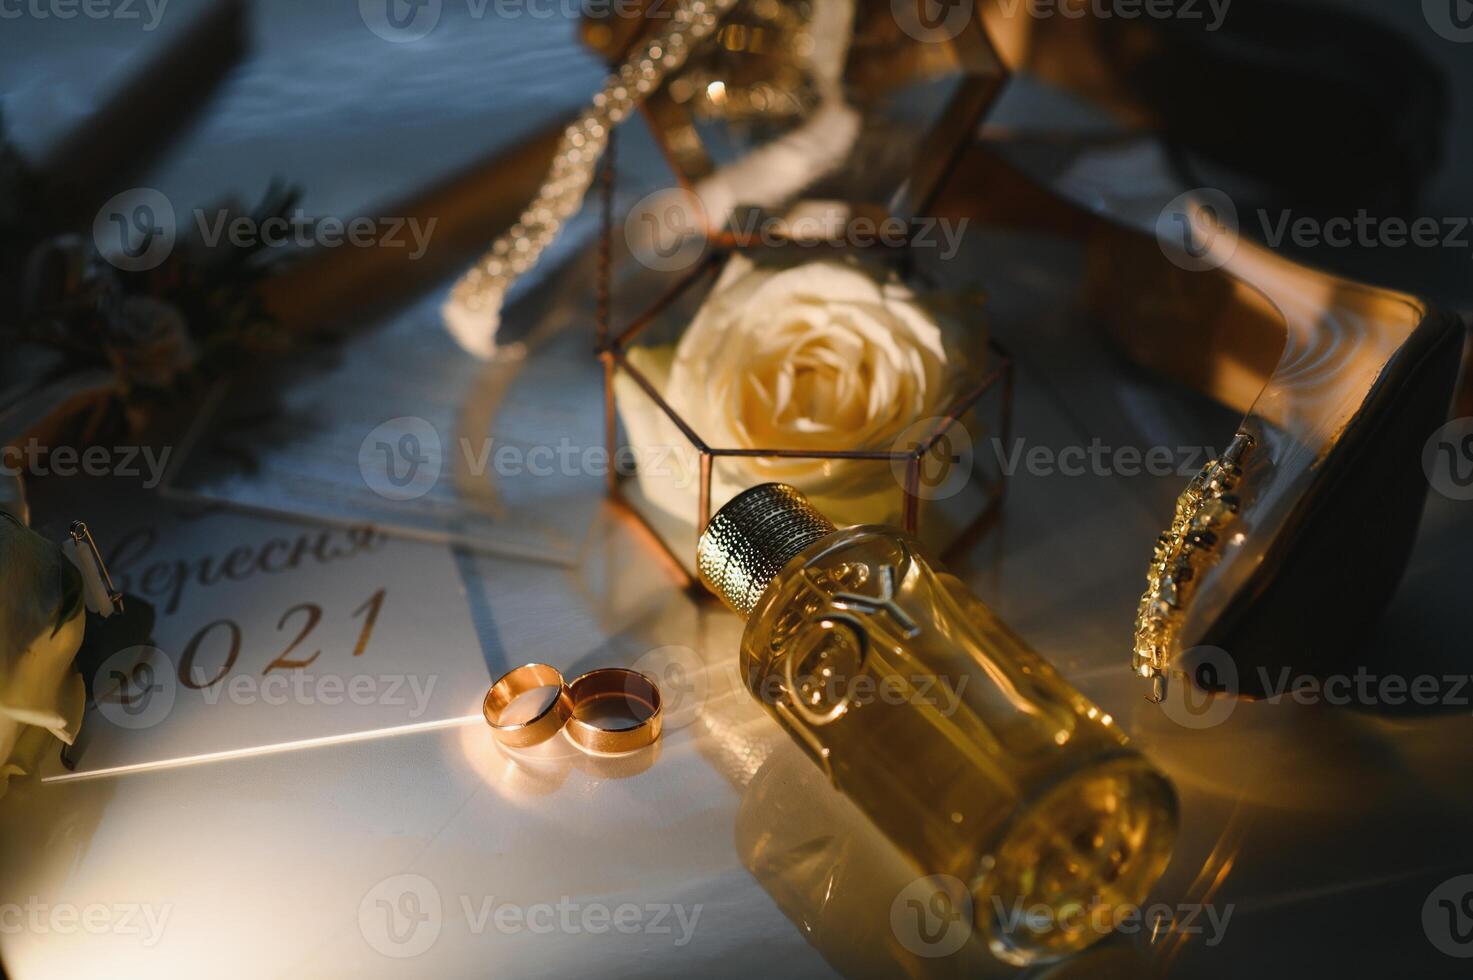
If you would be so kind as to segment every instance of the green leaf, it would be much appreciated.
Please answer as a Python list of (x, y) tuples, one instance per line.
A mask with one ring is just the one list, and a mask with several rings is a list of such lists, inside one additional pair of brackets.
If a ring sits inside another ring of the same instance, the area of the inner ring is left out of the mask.
[(23, 525), (9, 513), (0, 511), (0, 669), (12, 662), (37, 637), (46, 631), (52, 635), (81, 612), (83, 604), (81, 576), (59, 547)]

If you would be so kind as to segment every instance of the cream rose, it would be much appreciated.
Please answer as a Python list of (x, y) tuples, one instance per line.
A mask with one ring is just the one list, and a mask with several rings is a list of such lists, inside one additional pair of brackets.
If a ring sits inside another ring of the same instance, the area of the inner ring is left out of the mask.
[[(981, 349), (982, 328), (961, 324), (954, 303), (935, 297), (921, 297), (902, 283), (858, 263), (830, 260), (785, 267), (759, 266), (740, 256), (732, 259), (676, 346), (630, 348), (629, 362), (648, 377), (697, 434), (712, 447), (806, 451), (890, 451), (918, 423), (944, 414), (958, 393), (960, 377), (971, 362), (965, 351)], [(889, 462), (726, 456), (713, 466), (713, 508), (749, 485), (776, 480), (796, 486), (841, 523), (898, 522), (902, 493)], [(622, 374), (616, 379), (616, 398), (639, 471), (639, 488), (646, 499), (686, 526), (696, 520), (697, 477), (693, 449), (668, 419)], [(661, 468), (650, 464), (661, 458), (675, 461)]]

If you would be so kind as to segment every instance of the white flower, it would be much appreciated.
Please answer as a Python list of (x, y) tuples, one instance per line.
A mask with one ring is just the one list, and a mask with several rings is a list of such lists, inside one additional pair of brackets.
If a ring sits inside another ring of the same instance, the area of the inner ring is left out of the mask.
[(85, 617), (80, 574), (59, 548), (27, 529), (8, 513), (0, 509), (0, 796), (4, 795), (10, 776), (32, 771), (34, 764), (29, 752), (45, 744), (27, 736), (29, 727), (46, 731), (69, 744), (74, 740), (81, 722), (85, 698), (83, 679), (71, 667), (84, 635)]
[[(958, 392), (958, 379), (969, 364), (964, 350), (980, 350), (984, 334), (980, 324), (961, 324), (950, 304), (922, 298), (905, 285), (857, 263), (828, 260), (787, 267), (758, 266), (740, 256), (731, 259), (715, 287), (675, 347), (633, 347), (626, 355), (709, 446), (722, 448), (812, 451), (888, 451), (911, 448), (897, 443), (919, 423), (946, 414)], [(903, 494), (890, 462), (725, 456), (713, 465), (712, 509), (744, 487), (777, 480), (797, 487), (839, 523), (898, 522)], [(694, 453), (676, 428), (621, 371), (616, 380), (616, 398), (639, 470), (640, 490), (649, 501), (686, 525), (696, 520)], [(650, 461), (668, 457), (667, 447), (678, 447), (680, 464), (666, 473), (651, 472)]]

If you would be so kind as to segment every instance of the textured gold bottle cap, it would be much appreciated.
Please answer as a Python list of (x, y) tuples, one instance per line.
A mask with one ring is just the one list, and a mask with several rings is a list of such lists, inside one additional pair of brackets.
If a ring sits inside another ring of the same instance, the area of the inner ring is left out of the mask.
[(811, 544), (836, 529), (797, 489), (777, 482), (755, 486), (735, 496), (714, 515), (699, 539), (696, 560), (702, 582), (728, 605), (744, 617), (749, 615), (770, 583), (793, 558)]

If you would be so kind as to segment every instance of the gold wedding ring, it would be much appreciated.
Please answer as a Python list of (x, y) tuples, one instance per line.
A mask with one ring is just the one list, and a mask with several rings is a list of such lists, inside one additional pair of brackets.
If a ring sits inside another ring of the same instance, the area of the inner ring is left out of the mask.
[[(606, 668), (590, 671), (576, 678), (569, 686), (573, 714), (567, 723), (567, 735), (580, 747), (593, 752), (612, 754), (629, 752), (652, 744), (660, 737), (662, 726), (662, 703), (658, 687), (646, 676), (638, 672), (622, 668)], [(636, 721), (619, 727), (604, 727), (580, 717), (580, 713), (594, 705), (621, 703)]]
[[(508, 747), (523, 748), (537, 745), (555, 736), (572, 716), (573, 705), (569, 689), (559, 671), (545, 664), (532, 663), (513, 668), (496, 681), (487, 692), (483, 704), (483, 715), (499, 741)], [(503, 724), (501, 719), (507, 708), (521, 695), (545, 687), (557, 687), (557, 693), (532, 719), (513, 724)]]

